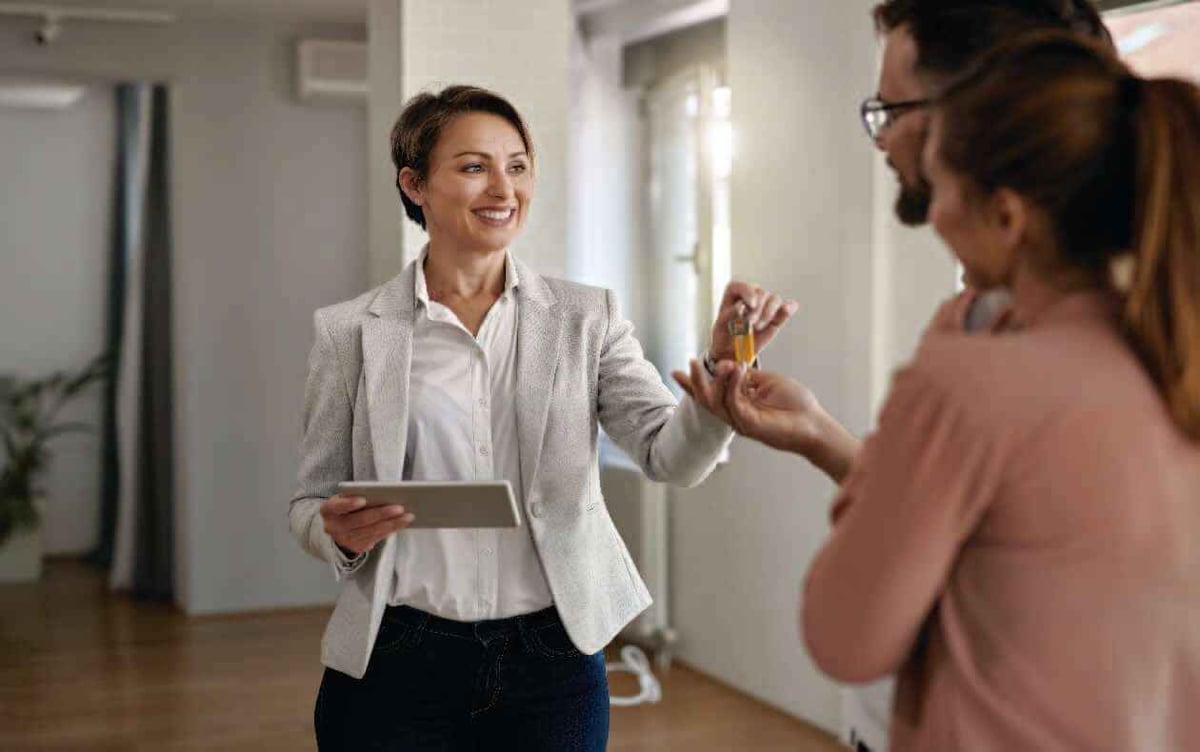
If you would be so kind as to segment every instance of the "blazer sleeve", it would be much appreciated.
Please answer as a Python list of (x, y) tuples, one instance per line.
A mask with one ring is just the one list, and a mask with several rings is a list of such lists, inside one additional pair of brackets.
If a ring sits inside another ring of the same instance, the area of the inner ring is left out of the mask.
[(976, 527), (998, 487), (1004, 454), (966, 409), (921, 374), (910, 368), (897, 374), (876, 433), (867, 440), (832, 509), (834, 530), (809, 569), (802, 598), (802, 634), (813, 660), (826, 674), (842, 682), (868, 682), (897, 672), (912, 649), (922, 626), (950, 578), (957, 552)]
[(305, 391), (305, 401), (298, 482), (289, 506), (289, 527), (306, 553), (332, 564), (335, 575), (339, 580), (356, 572), (368, 558), (365, 553), (350, 560), (338, 547), (325, 530), (319, 510), (323, 501), (337, 493), (337, 483), (353, 478), (351, 433), (353, 412), (349, 389), (336, 353), (334, 341), (321, 312), (314, 313), (315, 340), (309, 358), (309, 369)]
[(653, 365), (645, 357), (630, 322), (620, 316), (614, 293), (606, 289), (607, 325), (598, 368), (597, 407), (598, 420), (606, 432), (641, 468), (649, 479), (689, 487), (699, 484), (713, 470), (732, 438), (732, 430), (686, 397), (678, 405)]

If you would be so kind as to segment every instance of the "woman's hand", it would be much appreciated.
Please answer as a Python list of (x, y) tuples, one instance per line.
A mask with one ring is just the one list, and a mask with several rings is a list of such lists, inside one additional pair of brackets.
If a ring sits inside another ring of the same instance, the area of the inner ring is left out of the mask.
[(798, 303), (793, 300), (785, 301), (782, 297), (759, 286), (734, 280), (730, 282), (725, 290), (718, 315), (712, 329), (709, 354), (713, 361), (733, 360), (735, 356), (732, 336), (729, 332), (729, 323), (737, 314), (738, 303), (745, 304), (745, 318), (754, 331), (757, 351), (762, 352), (786, 322), (798, 310)]
[(811, 391), (802, 384), (778, 374), (743, 368), (732, 361), (722, 360), (716, 365), (716, 373), (711, 379), (694, 358), (690, 363), (690, 373), (673, 372), (673, 378), (695, 402), (740, 434), (779, 449), (805, 454), (803, 449), (811, 445), (823, 411)]
[(823, 411), (812, 391), (799, 382), (779, 374), (752, 369), (744, 370), (729, 362), (722, 362), (718, 367), (718, 375), (728, 371), (727, 385), (724, 391), (725, 409), (735, 430), (739, 433), (775, 448), (807, 455), (807, 450), (814, 443)]
[(800, 454), (839, 484), (844, 481), (861, 449), (861, 441), (822, 408), (812, 391), (799, 382), (776, 373), (741, 368), (731, 363), (721, 363), (718, 368), (718, 375), (725, 369), (730, 373), (725, 389), (725, 408), (736, 431), (775, 448)]
[(684, 391), (698, 404), (723, 422), (736, 429), (733, 420), (726, 407), (726, 393), (732, 372), (738, 367), (730, 361), (722, 361), (717, 364), (717, 374), (710, 380), (705, 370), (696, 359), (691, 359), (689, 366), (689, 373), (674, 370), (671, 375)]
[(366, 508), (366, 500), (360, 497), (345, 497), (338, 495), (328, 499), (321, 504), (320, 511), (325, 530), (339, 547), (350, 556), (356, 556), (371, 549), (379, 542), (393, 533), (406, 528), (412, 524), (414, 516), (399, 505), (384, 505)]
[(715, 376), (710, 379), (697, 361), (692, 359), (689, 374), (674, 372), (673, 377), (695, 402), (740, 434), (776, 448), (802, 455), (839, 484), (845, 479), (861, 447), (861, 442), (823, 409), (812, 392), (802, 384), (779, 374), (744, 368), (728, 360), (717, 363)]

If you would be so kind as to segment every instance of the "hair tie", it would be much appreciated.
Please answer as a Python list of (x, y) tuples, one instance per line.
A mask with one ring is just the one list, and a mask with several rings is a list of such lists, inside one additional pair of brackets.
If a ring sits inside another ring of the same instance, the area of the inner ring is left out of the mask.
[(1128, 295), (1133, 286), (1137, 268), (1137, 259), (1135, 253), (1122, 253), (1110, 259), (1108, 267), (1109, 280), (1113, 288), (1123, 295)]

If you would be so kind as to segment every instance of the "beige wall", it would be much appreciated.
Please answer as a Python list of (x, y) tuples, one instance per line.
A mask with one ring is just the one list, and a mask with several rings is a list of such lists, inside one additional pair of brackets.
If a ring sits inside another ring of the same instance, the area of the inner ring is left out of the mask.
[[(545, 275), (564, 276), (567, 266), (568, 157), (570, 41), (574, 22), (569, 0), (523, 0), (518, 3), (481, 3), (476, 0), (370, 0), (372, 109), (370, 139), (372, 159), (386, 148), (386, 131), (404, 100), (421, 91), (458, 83), (476, 84), (491, 88), (509, 99), (527, 120), (537, 152), (537, 188), (530, 217), (514, 252)], [(383, 167), (377, 167), (371, 183), (372, 231), (372, 277), (378, 282), (397, 272), (405, 259), (414, 257), (426, 240), (424, 232), (406, 220), (397, 227), (392, 218), (403, 215), (386, 201), (400, 201)], [(401, 260), (392, 255), (398, 246), (404, 248)]]
[(177, 492), (177, 598), (186, 610), (196, 613), (330, 602), (336, 590), (327, 568), (301, 552), (287, 530), (286, 511), (296, 472), (296, 454), (313, 308), (350, 297), (366, 288), (365, 111), (360, 107), (299, 104), (292, 95), (293, 41), (302, 36), (363, 38), (363, 27), (262, 19), (181, 21), (164, 28), (106, 24), (72, 24), (52, 48), (35, 47), (29, 22), (0, 19), (0, 73), (50, 73), (108, 81), (143, 78), (166, 80), (172, 85), (172, 214), (174, 235)]

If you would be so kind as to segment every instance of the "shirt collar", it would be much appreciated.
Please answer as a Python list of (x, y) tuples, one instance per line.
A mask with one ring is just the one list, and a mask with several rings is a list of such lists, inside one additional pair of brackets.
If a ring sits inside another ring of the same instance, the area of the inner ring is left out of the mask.
[[(429, 246), (427, 242), (423, 247), (416, 263), (414, 287), (415, 299), (421, 304), (427, 308), (430, 301), (428, 294), (427, 282), (423, 267), (429, 251)], [(512, 295), (518, 286), (519, 282), (516, 266), (511, 252), (505, 250), (505, 289), (500, 298), (506, 298)]]

